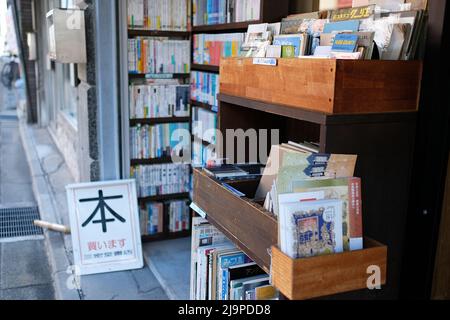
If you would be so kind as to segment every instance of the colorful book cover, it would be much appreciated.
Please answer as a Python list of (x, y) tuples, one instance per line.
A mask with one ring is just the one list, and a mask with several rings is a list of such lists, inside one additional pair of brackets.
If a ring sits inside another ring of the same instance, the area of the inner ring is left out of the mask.
[(356, 34), (337, 34), (334, 39), (332, 49), (333, 52), (355, 52), (357, 48), (358, 39), (358, 35)]
[(320, 200), (320, 201), (285, 203), (280, 205), (279, 227), (280, 237), (280, 247), (282, 251), (293, 259), (297, 259), (317, 256), (343, 252), (342, 227), (342, 211), (343, 203), (339, 200)]
[(293, 46), (295, 49), (295, 57), (299, 57), (299, 56), (303, 55), (303, 51), (304, 43), (303, 45), (304, 38), (302, 34), (298, 34), (296, 35), (283, 35), (275, 36), (273, 41), (273, 45), (289, 46)]
[(339, 31), (341, 31), (358, 32), (360, 24), (360, 20), (350, 20), (346, 21), (341, 21), (337, 22), (327, 23), (324, 28), (323, 33), (327, 34)]

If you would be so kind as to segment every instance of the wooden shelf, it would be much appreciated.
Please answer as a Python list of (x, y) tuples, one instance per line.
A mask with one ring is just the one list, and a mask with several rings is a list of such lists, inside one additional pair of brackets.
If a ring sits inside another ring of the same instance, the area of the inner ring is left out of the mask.
[(185, 38), (190, 37), (191, 33), (187, 31), (168, 31), (156, 30), (136, 29), (128, 29), (128, 37), (130, 38), (139, 36), (146, 37), (176, 37)]
[(139, 202), (159, 202), (171, 200), (176, 200), (189, 199), (190, 197), (190, 193), (180, 193), (178, 194), (162, 195), (146, 197), (142, 197), (138, 198)]
[(226, 58), (221, 60), (220, 93), (250, 99), (330, 114), (355, 114), (418, 111), (422, 74), (422, 62), (418, 61), (345, 60), (325, 59), (278, 59), (278, 66), (270, 67), (253, 64), (253, 60), (248, 58)]
[(330, 125), (361, 124), (365, 124), (385, 122), (414, 121), (417, 119), (417, 111), (394, 112), (388, 113), (343, 114), (333, 114), (310, 110), (299, 107), (294, 108), (290, 106), (266, 102), (234, 96), (226, 94), (218, 94), (219, 103), (220, 102), (227, 105), (232, 105), (266, 113), (277, 115), (288, 118), (312, 123), (320, 125)]
[(153, 125), (157, 124), (176, 123), (189, 123), (190, 121), (190, 117), (170, 117), (168, 118), (159, 118), (139, 119), (131, 119), (130, 122), (130, 126), (136, 126), (140, 124), (143, 125)]
[(212, 112), (217, 113), (217, 111), (213, 110), (214, 107), (209, 104), (200, 102), (194, 100), (190, 100), (190, 103), (192, 107), (202, 108), (203, 109)]
[[(384, 244), (389, 248), (388, 257), (389, 272), (386, 286), (375, 296), (386, 299), (393, 299), (397, 297), (401, 271), (401, 265), (396, 257), (403, 255), (404, 244), (403, 233), (399, 234), (398, 229), (403, 231), (408, 213), (409, 193), (408, 186), (413, 173), (411, 172), (416, 137), (417, 111), (352, 114), (333, 114), (280, 104), (235, 96), (222, 93), (219, 97), (219, 129), (223, 134), (227, 130), (278, 130), (280, 139), (272, 143), (315, 141), (320, 143), (320, 152), (330, 154), (357, 154), (358, 158), (355, 176), (362, 179), (364, 218), (364, 234)], [(209, 190), (223, 190), (209, 179), (197, 174), (194, 183), (194, 200), (202, 209), (211, 214), (210, 220), (219, 226), (220, 230), (224, 232), (258, 263), (266, 268), (270, 267), (270, 256), (265, 253), (270, 246), (277, 243), (276, 233), (276, 220), (271, 222), (271, 216), (266, 212), (261, 213), (261, 207), (254, 203), (244, 199), (231, 210), (218, 215), (210, 212), (220, 210), (220, 205), (230, 206), (231, 197), (213, 195), (209, 197), (204, 193), (198, 194), (199, 184), (205, 184)], [(199, 198), (204, 198), (211, 202), (219, 202), (219, 208), (209, 207), (203, 203), (197, 203)], [(241, 225), (249, 224), (255, 226), (252, 230), (244, 230), (231, 224), (234, 218)], [(359, 298), (375, 298), (370, 293), (364, 291), (353, 294)], [(244, 156), (248, 159), (252, 148), (246, 144)], [(226, 145), (220, 158), (229, 158)], [(379, 228), (385, 221), (389, 221), (391, 228)], [(362, 97), (360, 105), (373, 103)], [(241, 214), (235, 217), (233, 210)], [(257, 147), (257, 154), (261, 153), (260, 147)], [(254, 222), (246, 220), (249, 216)], [(237, 158), (228, 160), (236, 162)], [(264, 158), (257, 160), (263, 162)]]
[[(184, 73), (178, 74), (180, 73), (170, 74), (141, 74), (129, 73), (128, 78), (129, 76), (129, 80), (146, 79), (160, 79), (157, 77), (161, 77), (161, 79), (173, 79), (171, 78), (178, 79), (186, 79), (190, 78), (190, 73)], [(154, 76), (155, 78), (152, 77)]]
[(166, 164), (174, 163), (171, 157), (160, 157), (162, 158), (146, 159), (132, 159), (131, 162), (131, 166), (146, 165)]
[(219, 66), (209, 65), (196, 64), (192, 64), (190, 68), (194, 71), (200, 71), (214, 73), (218, 73), (220, 72), (220, 68)]
[(261, 23), (261, 20), (257, 20), (253, 21), (242, 22), (223, 24), (207, 25), (197, 26), (193, 26), (192, 31), (194, 33), (219, 33), (231, 31), (235, 32), (242, 31), (247, 31), (249, 25), (252, 24), (256, 24)]
[(375, 241), (367, 239), (363, 250), (310, 258), (294, 260), (288, 257), (277, 249), (278, 237), (278, 227), (276, 218), (251, 199), (260, 181), (248, 181), (229, 183), (234, 187), (246, 194), (250, 198), (239, 198), (232, 193), (213, 178), (204, 173), (202, 169), (194, 169), (194, 201), (203, 211), (207, 212), (207, 220), (224, 234), (240, 249), (259, 265), (269, 275), (272, 270), (273, 283), (288, 299), (299, 300), (318, 298), (367, 288), (367, 267), (374, 265), (381, 267), (381, 285), (386, 284), (386, 273), (387, 247)]
[(187, 238), (191, 236), (191, 232), (189, 229), (188, 231), (174, 232), (176, 233), (166, 232), (153, 235), (146, 235), (142, 236), (142, 241), (145, 243), (154, 242), (158, 241), (171, 240), (183, 238)]

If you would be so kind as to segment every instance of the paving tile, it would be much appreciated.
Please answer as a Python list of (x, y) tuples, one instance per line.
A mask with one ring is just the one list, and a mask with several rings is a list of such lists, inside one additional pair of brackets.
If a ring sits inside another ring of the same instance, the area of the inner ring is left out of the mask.
[(1, 275), (0, 280), (0, 289), (9, 289), (20, 288), (28, 286), (33, 286), (53, 283), (45, 249), (45, 245), (43, 241), (20, 241), (22, 242), (6, 243), (2, 243), (2, 252), (0, 266), (0, 271)]

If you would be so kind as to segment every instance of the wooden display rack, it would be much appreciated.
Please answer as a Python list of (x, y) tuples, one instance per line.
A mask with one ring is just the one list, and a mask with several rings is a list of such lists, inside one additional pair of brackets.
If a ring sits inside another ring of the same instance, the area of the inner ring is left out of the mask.
[[(247, 198), (238, 198), (219, 183), (200, 170), (194, 170), (194, 202), (208, 214), (208, 220), (228, 237), (263, 269), (268, 273), (272, 273), (274, 283), (286, 297), (293, 299), (310, 299), (348, 292), (356, 298), (375, 298), (392, 299), (397, 297), (401, 270), (400, 259), (404, 242), (404, 226), (406, 221), (414, 146), (422, 66), (421, 62), (387, 61), (347, 61), (284, 59), (279, 60), (279, 66), (284, 68), (257, 65), (253, 66), (250, 59), (224, 59), (221, 68), (221, 93), (219, 97), (219, 129), (225, 137), (228, 129), (279, 130), (280, 141), (267, 141), (269, 145), (294, 141), (310, 141), (319, 143), (321, 153), (356, 154), (358, 158), (355, 176), (362, 178), (363, 217), (364, 234), (378, 241), (366, 239), (365, 250), (309, 259), (292, 260), (283, 255), (276, 247), (278, 242), (277, 219), (262, 208), (263, 199), (253, 199), (260, 181), (250, 181), (230, 184), (245, 194)], [(368, 277), (366, 268), (371, 265), (380, 266), (382, 273), (383, 290), (375, 293), (367, 290), (355, 291), (365, 288)], [(322, 82), (322, 89), (316, 90), (308, 82), (319, 78)], [(221, 157), (235, 163), (239, 160), (228, 155), (225, 144)], [(246, 141), (246, 161), (250, 161), (249, 152), (256, 145)], [(256, 149), (261, 157), (259, 136)], [(319, 77), (323, 71), (334, 75)], [(311, 99), (310, 94), (316, 95), (319, 99)], [(262, 163), (267, 159), (257, 159)], [(289, 66), (296, 66), (292, 71)], [(303, 71), (300, 66), (307, 66)]]
[(235, 188), (247, 194), (248, 198), (238, 198), (216, 180), (212, 178), (200, 169), (194, 169), (194, 202), (208, 214), (207, 219), (220, 230), (263, 269), (269, 274), (272, 274), (273, 283), (285, 297), (294, 300), (310, 299), (338, 294), (367, 288), (367, 271), (370, 266), (379, 266), (381, 271), (381, 285), (386, 284), (387, 247), (371, 239), (366, 239), (364, 250), (311, 258), (294, 260), (284, 254), (277, 248), (278, 238), (277, 219), (263, 208), (260, 203), (251, 199), (256, 191), (259, 181), (253, 181), (229, 183)]

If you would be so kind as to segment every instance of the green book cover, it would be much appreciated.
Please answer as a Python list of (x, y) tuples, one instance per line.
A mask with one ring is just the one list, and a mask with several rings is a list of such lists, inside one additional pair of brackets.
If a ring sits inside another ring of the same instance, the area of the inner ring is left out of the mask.
[(284, 45), (283, 47), (282, 45), (282, 58), (295, 58), (295, 47), (293, 46), (288, 45)]

